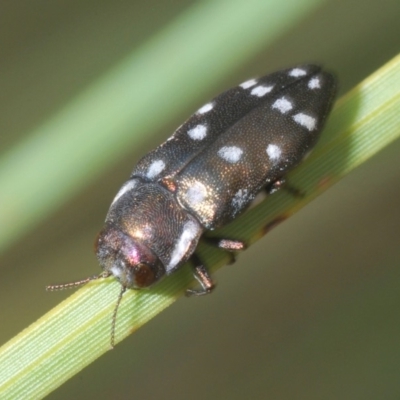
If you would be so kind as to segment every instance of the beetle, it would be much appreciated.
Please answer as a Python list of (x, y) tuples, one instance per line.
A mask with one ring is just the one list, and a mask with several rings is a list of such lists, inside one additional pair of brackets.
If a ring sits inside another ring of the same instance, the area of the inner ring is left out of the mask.
[[(77, 286), (97, 278), (113, 275), (121, 284), (121, 290), (113, 316), (113, 333), (117, 309), (125, 290), (148, 288), (165, 276), (170, 275), (188, 261), (192, 261), (194, 276), (200, 284), (199, 289), (187, 289), (188, 295), (202, 295), (210, 293), (215, 285), (206, 267), (196, 254), (196, 248), (201, 237), (207, 238), (205, 233), (227, 224), (247, 209), (259, 192), (264, 189), (270, 194), (280, 188), (288, 171), (300, 163), (316, 144), (333, 103), (336, 90), (336, 81), (333, 75), (316, 65), (307, 64), (281, 70), (257, 79), (250, 79), (221, 94), (200, 108), (163, 143), (140, 160), (113, 200), (105, 220), (105, 225), (97, 238), (96, 253), (103, 271), (100, 275), (69, 284), (48, 286), (49, 291)], [(227, 238), (212, 240), (219, 248), (229, 251), (237, 251), (245, 248), (245, 243)], [(115, 340), (112, 332), (112, 345)]]

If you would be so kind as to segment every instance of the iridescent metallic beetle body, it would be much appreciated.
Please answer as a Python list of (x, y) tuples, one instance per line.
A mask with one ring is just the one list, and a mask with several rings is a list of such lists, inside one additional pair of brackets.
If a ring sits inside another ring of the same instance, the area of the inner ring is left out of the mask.
[[(334, 76), (313, 65), (302, 65), (245, 82), (223, 93), (202, 107), (191, 117), (164, 143), (141, 159), (128, 180), (122, 187), (114, 199), (108, 212), (103, 230), (99, 234), (96, 245), (96, 252), (103, 271), (100, 275), (67, 284), (48, 286), (49, 291), (75, 287), (100, 277), (115, 276), (121, 284), (121, 290), (112, 319), (111, 347), (114, 347), (114, 332), (117, 310), (125, 290), (150, 287), (164, 276), (172, 273), (187, 261), (192, 261), (195, 277), (202, 287), (198, 290), (188, 289), (187, 294), (201, 295), (212, 292), (214, 284), (206, 268), (196, 254), (196, 248), (200, 239), (205, 232), (225, 225), (246, 209), (255, 197), (264, 187), (268, 194), (281, 187), (286, 173), (300, 163), (316, 143), (333, 103), (336, 87)], [(245, 249), (245, 243), (227, 238), (219, 238), (210, 242), (225, 250), (236, 251)]]
[[(165, 275), (169, 275), (189, 260), (193, 260), (195, 276), (202, 286), (202, 290), (189, 290), (189, 294), (208, 294), (214, 287), (211, 278), (195, 253), (198, 242), (203, 233), (225, 225), (246, 209), (257, 194), (265, 187), (271, 188), (282, 179), (287, 172), (301, 162), (315, 145), (332, 105), (336, 85), (333, 76), (314, 65), (303, 65), (247, 81), (223, 93), (202, 107), (191, 117), (164, 143), (141, 159), (136, 167), (113, 201), (97, 243), (97, 255), (105, 276), (114, 275), (121, 283), (123, 289), (149, 287)], [(226, 250), (238, 250), (245, 246), (240, 242), (227, 239), (218, 242), (220, 247)]]

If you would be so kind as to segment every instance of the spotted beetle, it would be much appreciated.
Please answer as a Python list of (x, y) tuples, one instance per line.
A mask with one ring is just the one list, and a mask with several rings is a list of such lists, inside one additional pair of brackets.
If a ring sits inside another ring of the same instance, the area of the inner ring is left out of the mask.
[[(188, 294), (200, 295), (210, 293), (214, 287), (213, 281), (195, 252), (200, 239), (207, 230), (213, 230), (230, 222), (247, 208), (258, 193), (264, 188), (270, 193), (280, 187), (286, 173), (302, 161), (316, 143), (333, 103), (336, 89), (334, 76), (315, 65), (302, 65), (276, 72), (258, 79), (251, 79), (221, 94), (203, 106), (182, 125), (175, 132), (167, 141), (141, 159), (114, 199), (108, 212), (103, 230), (99, 234), (96, 245), (96, 253), (103, 271), (100, 275), (69, 284), (48, 286), (50, 290), (74, 287), (100, 277), (115, 276), (121, 284), (121, 290), (113, 316), (112, 346), (114, 342), (114, 326), (117, 309), (125, 290), (146, 288), (175, 271), (187, 261), (192, 261), (195, 277), (201, 285), (199, 290), (187, 289)], [(243, 249), (245, 244), (236, 240), (222, 238), (214, 242), (223, 250), (236, 251)]]

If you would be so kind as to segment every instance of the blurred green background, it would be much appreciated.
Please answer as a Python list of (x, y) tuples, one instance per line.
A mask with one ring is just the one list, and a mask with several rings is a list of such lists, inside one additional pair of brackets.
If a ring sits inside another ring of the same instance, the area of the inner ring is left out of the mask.
[[(400, 172), (399, 165), (400, 143), (396, 142), (343, 180), (240, 256), (237, 264), (222, 269), (215, 275), (219, 285), (214, 295), (199, 299), (182, 299), (50, 395), (50, 399), (91, 398), (244, 399), (400, 399), (400, 283), (399, 254), (400, 220)], [(355, 0), (331, 0), (324, 2), (295, 24), (289, 26), (272, 45), (265, 39), (266, 45), (251, 57), (236, 63), (212, 88), (203, 90), (197, 99), (193, 99), (162, 127), (147, 137), (141, 148), (132, 147), (102, 174), (6, 249), (0, 256), (1, 279), (0, 284), (1, 321), (0, 342), (4, 343), (66, 297), (68, 293), (45, 293), (44, 285), (78, 279), (100, 272), (91, 247), (110, 203), (120, 185), (128, 176), (138, 158), (170, 135), (193, 111), (219, 92), (250, 77), (302, 62), (316, 61), (335, 71), (340, 80), (340, 93), (344, 93), (398, 53), (400, 41), (400, 2), (396, 0), (369, 1)], [(32, 130), (48, 119), (114, 66), (167, 26), (201, 2), (182, 0), (152, 1), (46, 1), (3, 2), (0, 6), (0, 34), (2, 56), (0, 60), (0, 155), (15, 146)], [(216, 59), (209, 59), (203, 67), (212, 69)], [(177, 59), (176, 63), (190, 65), (190, 60)], [(165, 101), (178, 94), (164, 93)], [(287, 7), (294, 7), (297, 2), (287, 2)], [(48, 187), (49, 194), (58, 187)], [(186, 96), (181, 87), (178, 95)]]

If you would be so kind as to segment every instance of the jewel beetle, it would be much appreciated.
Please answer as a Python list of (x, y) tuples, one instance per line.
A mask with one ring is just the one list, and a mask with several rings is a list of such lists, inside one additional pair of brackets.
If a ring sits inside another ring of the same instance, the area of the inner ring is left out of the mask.
[[(192, 261), (195, 279), (200, 283), (200, 289), (188, 289), (187, 294), (200, 295), (210, 293), (215, 286), (206, 268), (196, 254), (196, 248), (201, 237), (209, 230), (213, 230), (230, 222), (245, 210), (261, 190), (271, 193), (280, 187), (287, 172), (299, 164), (315, 145), (332, 106), (336, 90), (336, 82), (334, 76), (316, 65), (306, 64), (278, 71), (260, 78), (248, 80), (221, 94), (200, 108), (162, 144), (141, 159), (114, 199), (107, 214), (104, 227), (97, 238), (96, 253), (103, 271), (100, 275), (69, 284), (48, 286), (50, 290), (74, 287), (100, 277), (115, 276), (121, 284), (121, 291), (113, 317), (113, 332), (117, 308), (125, 290), (147, 288), (174, 272), (187, 261)], [(245, 247), (245, 243), (227, 238), (212, 240), (219, 248), (230, 251), (238, 251)]]

